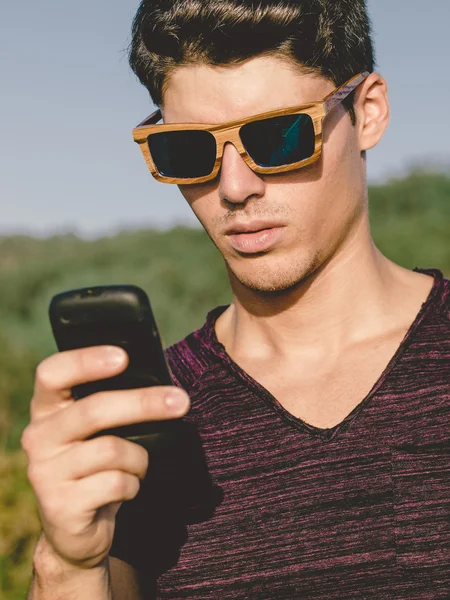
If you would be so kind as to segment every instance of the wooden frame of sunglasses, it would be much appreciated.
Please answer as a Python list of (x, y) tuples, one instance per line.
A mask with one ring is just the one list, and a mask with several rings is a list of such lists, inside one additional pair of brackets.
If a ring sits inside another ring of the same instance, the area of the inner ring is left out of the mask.
[[(304, 167), (317, 161), (321, 155), (323, 143), (323, 119), (369, 76), (370, 72), (364, 72), (355, 76), (332, 92), (321, 101), (294, 107), (285, 108), (256, 115), (243, 119), (220, 124), (201, 124), (189, 123), (157, 124), (162, 118), (161, 110), (157, 110), (138, 125), (133, 131), (134, 142), (138, 143), (148, 167), (154, 178), (163, 183), (186, 185), (203, 183), (215, 179), (220, 169), (225, 145), (227, 143), (233, 144), (245, 162), (254, 172), (262, 174), (276, 174), (290, 171)], [(305, 114), (310, 116), (313, 122), (315, 134), (315, 146), (314, 153), (311, 157), (295, 163), (273, 167), (263, 167), (254, 162), (244, 147), (239, 135), (239, 131), (242, 126), (248, 123), (265, 119), (294, 114)], [(174, 131), (185, 131), (187, 130), (198, 130), (210, 132), (215, 138), (217, 147), (215, 164), (211, 173), (206, 176), (194, 178), (179, 178), (167, 177), (159, 172), (152, 158), (147, 139), (153, 134)]]

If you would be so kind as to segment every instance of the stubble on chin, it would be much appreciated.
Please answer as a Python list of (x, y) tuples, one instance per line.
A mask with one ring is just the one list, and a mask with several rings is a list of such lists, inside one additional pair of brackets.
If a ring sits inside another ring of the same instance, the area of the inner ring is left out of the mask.
[[(320, 253), (316, 252), (312, 257), (292, 260), (288, 258), (278, 261), (265, 261), (263, 257), (245, 259), (249, 263), (241, 268), (239, 264), (234, 269), (225, 258), (225, 263), (233, 290), (237, 292), (240, 286), (247, 290), (262, 296), (282, 295), (294, 290), (307, 280), (318, 270), (321, 265)], [(259, 260), (260, 264), (255, 263)]]

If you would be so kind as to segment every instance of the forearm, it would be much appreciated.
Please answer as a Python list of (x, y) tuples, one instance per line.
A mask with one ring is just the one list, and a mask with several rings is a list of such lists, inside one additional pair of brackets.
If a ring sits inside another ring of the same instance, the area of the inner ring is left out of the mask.
[(42, 537), (38, 544), (34, 555), (33, 576), (31, 586), (27, 600), (86, 600), (86, 598), (95, 598), (95, 600), (114, 600), (111, 585), (108, 563), (93, 569), (78, 569), (65, 564), (62, 560), (59, 560), (46, 546), (45, 541)]

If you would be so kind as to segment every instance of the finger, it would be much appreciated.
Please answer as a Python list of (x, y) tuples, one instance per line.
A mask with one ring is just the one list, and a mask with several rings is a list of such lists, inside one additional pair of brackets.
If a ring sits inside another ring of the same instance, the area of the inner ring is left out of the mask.
[(96, 511), (100, 508), (113, 503), (121, 502), (133, 499), (138, 494), (140, 487), (140, 481), (136, 476), (120, 471), (115, 470), (101, 472), (79, 480), (76, 484), (76, 496), (77, 502), (71, 507), (74, 511), (76, 507), (77, 513), (82, 512)]
[(51, 472), (53, 477), (63, 480), (74, 480), (84, 478), (99, 472), (116, 470), (126, 472), (143, 480), (148, 470), (149, 458), (147, 451), (139, 445), (115, 436), (104, 436), (78, 443), (72, 445), (62, 454), (50, 461), (47, 467)]
[(102, 392), (97, 393), (78, 401), (73, 402), (66, 410), (56, 412), (36, 424), (34, 434), (35, 438), (41, 440), (45, 438), (49, 444), (60, 446), (77, 441), (85, 440), (92, 435), (106, 429), (149, 421), (157, 421), (173, 419), (184, 416), (189, 408), (189, 398), (183, 390), (173, 387), (156, 386), (151, 388)]
[(79, 384), (106, 378), (119, 374), (125, 369), (128, 363), (128, 354), (119, 347), (109, 346), (100, 347), (92, 347), (62, 352), (54, 355), (41, 362), (36, 371), (35, 390), (31, 407), (31, 413), (32, 419), (42, 417), (67, 405), (71, 399), (71, 388)]

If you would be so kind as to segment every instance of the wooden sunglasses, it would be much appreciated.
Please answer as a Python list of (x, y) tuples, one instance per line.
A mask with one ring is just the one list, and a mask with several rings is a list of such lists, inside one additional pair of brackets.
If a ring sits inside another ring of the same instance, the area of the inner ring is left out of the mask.
[(233, 144), (249, 167), (255, 172), (262, 174), (277, 174), (301, 168), (314, 163), (321, 156), (323, 141), (323, 119), (370, 75), (367, 71), (355, 76), (332, 92), (321, 101), (259, 114), (240, 120), (219, 124), (197, 124), (191, 123), (157, 124), (162, 118), (161, 110), (155, 111), (133, 130), (133, 138), (139, 145), (150, 171), (155, 179), (161, 182), (181, 185), (202, 183), (215, 179), (220, 169), (226, 142)]

